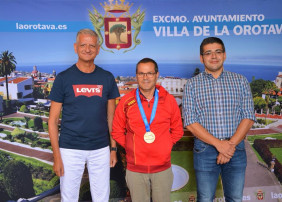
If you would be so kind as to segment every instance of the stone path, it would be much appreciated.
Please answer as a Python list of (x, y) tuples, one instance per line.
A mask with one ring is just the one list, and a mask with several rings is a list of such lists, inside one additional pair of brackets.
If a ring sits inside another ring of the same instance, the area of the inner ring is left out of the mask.
[[(247, 165), (245, 183), (244, 194), (245, 200), (252, 201), (258, 201), (258, 195), (263, 193), (263, 201), (282, 201), (279, 197), (282, 196), (282, 189), (281, 185), (276, 177), (273, 173), (269, 171), (266, 165), (259, 163), (257, 157), (250, 144), (246, 141), (245, 141), (247, 157)], [(248, 135), (262, 135), (269, 134), (282, 133), (282, 120), (279, 120), (276, 122), (268, 125), (266, 129), (253, 129), (249, 131)]]
[(248, 135), (252, 135), (269, 134), (282, 133), (282, 120), (280, 119), (275, 122), (268, 125), (267, 126), (266, 128), (258, 129), (251, 129), (248, 133)]
[(6, 142), (0, 141), (0, 149), (6, 151), (21, 155), (28, 157), (31, 157), (39, 160), (49, 164), (52, 165), (53, 165), (53, 157), (52, 153), (48, 152), (40, 151), (35, 149), (23, 147), (11, 144)]
[(46, 122), (48, 121), (48, 117), (42, 116), (31, 114), (19, 112), (11, 114), (10, 114), (3, 117), (4, 118), (19, 117), (26, 117), (24, 116), (32, 118), (38, 117), (42, 118), (42, 120)]
[(252, 187), (267, 186), (271, 186), (276, 185), (280, 186), (280, 185), (274, 174), (272, 173), (266, 168), (259, 164), (258, 165), (258, 160), (256, 155), (253, 150), (251, 145), (246, 141), (245, 140), (245, 144), (247, 156), (247, 165), (245, 183), (245, 187)]

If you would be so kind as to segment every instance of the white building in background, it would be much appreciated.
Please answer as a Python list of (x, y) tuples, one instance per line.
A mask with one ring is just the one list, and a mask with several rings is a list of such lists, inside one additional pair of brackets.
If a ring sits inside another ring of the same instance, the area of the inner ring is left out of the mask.
[(161, 77), (163, 78), (159, 78), (157, 82), (163, 87), (171, 94), (175, 96), (182, 96), (184, 89), (184, 88), (186, 84), (188, 79), (183, 78), (171, 77)]
[(275, 83), (276, 85), (279, 89), (282, 88), (282, 72), (279, 72), (277, 78), (276, 76)]
[[(8, 77), (8, 86), (9, 96), (10, 100), (17, 100), (21, 102), (33, 100), (33, 95), (32, 97), (33, 91), (33, 87), (32, 89), (33, 83), (32, 78), (23, 77), (11, 78), (13, 77)], [(6, 84), (6, 82), (5, 77), (0, 77), (0, 95), (3, 96), (4, 99), (7, 99)]]

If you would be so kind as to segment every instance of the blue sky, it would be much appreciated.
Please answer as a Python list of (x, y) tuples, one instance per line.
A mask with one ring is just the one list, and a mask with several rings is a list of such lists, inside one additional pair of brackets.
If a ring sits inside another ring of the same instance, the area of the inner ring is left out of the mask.
[[(199, 62), (199, 45), (205, 36), (192, 36), (194, 26), (210, 26), (212, 35), (213, 27), (216, 25), (221, 26), (226, 25), (231, 33), (234, 26), (273, 24), (282, 25), (282, 0), (250, 0), (246, 1), (240, 0), (169, 0), (150, 0), (136, 1), (129, 1), (134, 4), (129, 13), (134, 13), (139, 6), (146, 12), (145, 21), (138, 37), (142, 42), (137, 46), (135, 50), (124, 54), (123, 50), (117, 51), (113, 54), (101, 50), (100, 54), (96, 61), (100, 63), (134, 63), (144, 57), (151, 57), (155, 59), (160, 63), (192, 63)], [(14, 53), (19, 65), (50, 64), (71, 64), (75, 62), (77, 57), (73, 50), (73, 44), (75, 40), (76, 31), (81, 28), (88, 27), (93, 28), (88, 16), (88, 9), (92, 9), (93, 4), (103, 16), (104, 12), (100, 4), (104, 2), (99, 0), (48, 0), (27, 0), (23, 1), (19, 0), (0, 0), (0, 6), (1, 10), (0, 15), (0, 51), (8, 50)], [(228, 36), (220, 36), (225, 43), (227, 52), (227, 59), (226, 63), (235, 64), (247, 64), (282, 65), (282, 39), (281, 34), (263, 34), (247, 36), (242, 35), (236, 36), (231, 34)], [(210, 15), (230, 15), (251, 14), (263, 14), (265, 18), (262, 22), (214, 23), (192, 23), (193, 16)], [(68, 29), (63, 31), (56, 31), (40, 32), (15, 30), (15, 22), (26, 24), (67, 24)], [(176, 25), (180, 33), (183, 26), (187, 26), (191, 36), (171, 37), (157, 37), (153, 27), (159, 28), (160, 26), (169, 27), (172, 31)], [(153, 16), (186, 16), (190, 23), (153, 23)]]

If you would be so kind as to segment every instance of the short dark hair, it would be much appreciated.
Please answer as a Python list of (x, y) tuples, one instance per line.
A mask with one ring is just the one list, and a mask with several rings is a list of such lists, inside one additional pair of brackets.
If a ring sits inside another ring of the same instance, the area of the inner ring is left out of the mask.
[(225, 51), (225, 47), (223, 42), (220, 38), (214, 37), (207, 37), (209, 38), (205, 38), (202, 42), (200, 46), (200, 54), (203, 55), (203, 47), (208, 44), (217, 43), (221, 45), (224, 53)]
[(158, 71), (158, 65), (157, 64), (153, 59), (149, 58), (144, 58), (142, 59), (137, 63), (136, 68), (136, 74), (138, 70), (138, 65), (141, 63), (149, 63), (150, 62), (154, 64), (155, 68), (155, 73), (159, 72)]

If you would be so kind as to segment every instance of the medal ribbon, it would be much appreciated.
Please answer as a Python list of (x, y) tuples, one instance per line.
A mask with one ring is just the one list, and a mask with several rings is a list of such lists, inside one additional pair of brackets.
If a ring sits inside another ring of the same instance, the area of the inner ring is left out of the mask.
[(159, 90), (155, 89), (155, 98), (152, 111), (150, 121), (150, 122), (149, 124), (143, 108), (139, 94), (139, 88), (137, 88), (136, 93), (137, 102), (139, 109), (140, 112), (144, 123), (145, 124), (146, 132), (150, 132), (150, 125), (152, 122), (154, 120), (157, 108), (158, 101), (159, 97), (158, 95), (158, 91)]

